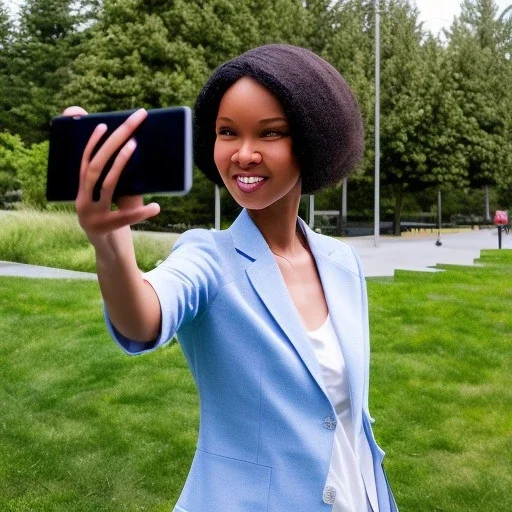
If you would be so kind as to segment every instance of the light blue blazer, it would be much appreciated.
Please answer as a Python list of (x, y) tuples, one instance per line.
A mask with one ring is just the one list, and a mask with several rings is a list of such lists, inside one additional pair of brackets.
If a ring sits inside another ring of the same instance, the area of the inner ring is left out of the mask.
[[(320, 512), (333, 510), (329, 494), (324, 492), (332, 452), (336, 415), (325, 389), (314, 352), (272, 253), (245, 209), (230, 228), (224, 231), (192, 230), (181, 236), (167, 260), (145, 276), (158, 294), (162, 311), (161, 334), (155, 342), (142, 344), (126, 339), (107, 321), (110, 332), (127, 353), (136, 354), (155, 349), (177, 334), (197, 386), (200, 399), (200, 424), (197, 448), (187, 481), (175, 508), (175, 512)], [(341, 345), (348, 373), (353, 420), (356, 432), (367, 438), (372, 452), (380, 512), (397, 511), (382, 465), (384, 453), (377, 445), (372, 433), (368, 408), (369, 347), (366, 286), (359, 261), (350, 245), (313, 232), (299, 219), (317, 264), (332, 320)]]

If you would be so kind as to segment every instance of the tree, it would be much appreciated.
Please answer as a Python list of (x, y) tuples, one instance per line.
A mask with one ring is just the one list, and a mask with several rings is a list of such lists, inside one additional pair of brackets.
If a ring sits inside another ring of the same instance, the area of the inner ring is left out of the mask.
[(287, 36), (297, 41), (297, 29), (305, 25), (300, 4), (292, 0), (239, 0), (236, 4), (227, 0), (202, 0), (194, 3), (183, 0), (153, 2), (106, 0), (97, 23), (91, 30), (92, 37), (71, 67), (71, 80), (61, 96), (63, 103), (78, 103), (93, 111), (145, 107), (156, 107), (183, 104), (192, 105), (201, 87), (215, 67), (252, 47), (269, 42), (287, 42)]
[[(213, 69), (223, 62), (254, 46), (271, 42), (285, 42), (287, 37), (297, 37), (297, 29), (305, 25), (302, 6), (294, 0), (241, 0), (235, 4), (227, 0), (204, 0), (190, 3), (184, 0), (154, 2), (106, 0), (97, 22), (90, 30), (91, 37), (84, 45), (83, 50), (71, 67), (71, 76), (60, 97), (60, 104), (79, 104), (90, 111), (120, 110), (140, 107), (153, 108), (175, 105), (193, 105), (200, 89)], [(164, 199), (165, 209), (171, 216), (162, 215), (158, 223), (194, 222), (203, 224), (207, 216), (213, 220), (213, 186), (200, 174), (196, 172), (193, 190), (186, 198)]]
[(9, 14), (4, 4), (4, 2), (0, 1), (0, 51), (4, 52), (10, 40), (12, 32), (12, 25)]
[[(2, 118), (2, 113), (9, 109), (9, 99), (12, 93), (10, 86), (9, 73), (9, 66), (10, 60), (9, 56), (10, 52), (10, 46), (12, 42), (12, 32), (13, 30), (12, 23), (6, 8), (3, 2), (0, 2), (0, 119)], [(0, 120), (0, 132), (6, 127), (3, 127)]]
[(14, 32), (12, 41), (5, 54), (6, 65), (3, 71), (3, 80), (9, 89), (9, 95), (2, 100), (3, 104), (0, 113), (0, 128), (20, 134), (26, 142), (37, 142), (47, 139), (49, 119), (63, 109), (56, 99), (57, 92), (61, 90), (67, 80), (66, 68), (78, 53), (81, 41), (86, 32), (81, 27), (84, 23), (84, 15), (81, 9), (87, 3), (68, 0), (27, 0), (21, 5), (19, 25)]
[(469, 161), (464, 143), (464, 133), (467, 128), (467, 118), (461, 104), (451, 60), (447, 57), (446, 50), (431, 36), (426, 38), (418, 19), (417, 11), (405, 2), (396, 0), (384, 2), (381, 59), (381, 147), (382, 183), (392, 189), (395, 204), (393, 228), (395, 235), (400, 234), (400, 222), (404, 196), (408, 192), (416, 193), (432, 187), (448, 188), (452, 186), (464, 187), (468, 182), (468, 165)]
[(20, 136), (2, 132), (0, 136), (0, 199), (4, 198), (6, 193), (21, 190), (24, 204), (42, 209), (46, 204), (46, 173), (48, 153), (48, 142), (33, 144), (30, 148), (26, 147)]
[(192, 47), (187, 41), (170, 31), (165, 22), (168, 12), (160, 13), (165, 7), (156, 2), (157, 10), (150, 9), (149, 3), (135, 0), (121, 2), (117, 0), (106, 0), (97, 23), (91, 29), (92, 37), (85, 44), (81, 54), (72, 65), (70, 82), (64, 89), (61, 100), (64, 104), (79, 104), (90, 111), (120, 110), (141, 107), (151, 108), (192, 103), (202, 82), (206, 79), (208, 68), (205, 59), (204, 50)]
[(48, 142), (34, 144), (22, 153), (18, 162), (18, 175), (21, 182), (22, 196), (22, 201), (25, 205), (41, 209), (46, 206), (46, 177), (48, 154)]
[(498, 18), (496, 4), (491, 0), (465, 0), (462, 5), (461, 16), (456, 19), (449, 32), (450, 37), (448, 50), (455, 79), (454, 87), (464, 116), (464, 126), (463, 135), (466, 154), (469, 180), (472, 187), (509, 186), (511, 182), (512, 166), (510, 131), (512, 127), (510, 108), (512, 104), (509, 84), (511, 77), (510, 62), (507, 61), (505, 51), (511, 41), (503, 38), (507, 33), (503, 20)]
[(21, 139), (18, 135), (12, 135), (3, 131), (0, 135), (0, 198), (3, 199), (6, 193), (19, 189), (21, 184), (19, 177), (19, 163), (26, 150)]
[(252, 1), (248, 1), (252, 15), (257, 24), (257, 32), (256, 37), (245, 49), (265, 44), (280, 43), (292, 44), (312, 49), (315, 47), (311, 44), (310, 36), (312, 32), (311, 25), (311, 19), (308, 15), (307, 7), (310, 2), (299, 2), (295, 0), (256, 0)]
[[(407, 182), (408, 189), (416, 192), (430, 188), (449, 190), (454, 187), (465, 188), (468, 184), (467, 159), (462, 134), (464, 130), (465, 121), (463, 111), (459, 104), (455, 90), (452, 70), (444, 48), (436, 38), (429, 34), (421, 49), (424, 78), (419, 85), (418, 94), (423, 99), (420, 122), (417, 127), (415, 137), (409, 149), (413, 151), (418, 151), (422, 153), (424, 160), (419, 168), (420, 174)], [(395, 218), (395, 230), (398, 219)]]
[[(406, 194), (449, 183), (463, 184), (465, 175), (464, 159), (457, 141), (462, 115), (455, 98), (449, 89), (450, 74), (442, 46), (433, 39), (426, 41), (415, 9), (406, 1), (389, 0), (380, 2), (381, 20), (381, 175), (384, 192), (391, 191), (394, 203), (392, 208), (395, 234), (400, 234), (400, 218)], [(375, 2), (365, 0), (329, 2), (329, 19), (333, 30), (323, 32), (324, 46), (316, 49), (340, 71), (350, 84), (361, 106), (366, 128), (366, 153), (359, 170), (351, 179), (357, 182), (357, 188), (366, 190), (367, 194), (358, 194), (359, 208), (370, 211), (373, 206), (372, 190), (374, 171), (374, 114)], [(326, 191), (319, 198), (319, 205), (326, 196), (334, 197), (341, 192)], [(388, 205), (390, 200), (383, 194), (381, 204)]]

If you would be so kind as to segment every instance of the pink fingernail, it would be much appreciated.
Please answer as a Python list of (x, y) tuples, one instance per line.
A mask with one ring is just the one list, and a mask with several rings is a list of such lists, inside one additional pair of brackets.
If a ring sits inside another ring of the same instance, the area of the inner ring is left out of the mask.
[(147, 116), (147, 113), (145, 109), (139, 109), (133, 114), (132, 115), (132, 119), (137, 122), (143, 119)]

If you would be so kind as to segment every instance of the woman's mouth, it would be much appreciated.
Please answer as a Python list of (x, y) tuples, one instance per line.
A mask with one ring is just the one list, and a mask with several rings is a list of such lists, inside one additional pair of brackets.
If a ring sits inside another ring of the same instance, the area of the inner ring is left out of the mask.
[(266, 178), (259, 176), (245, 176), (237, 175), (236, 180), (237, 184), (240, 190), (244, 192), (252, 192), (260, 188), (265, 182)]

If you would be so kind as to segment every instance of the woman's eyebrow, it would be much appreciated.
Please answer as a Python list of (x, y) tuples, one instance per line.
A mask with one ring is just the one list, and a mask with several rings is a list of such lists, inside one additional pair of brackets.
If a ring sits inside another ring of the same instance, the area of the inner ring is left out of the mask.
[(285, 117), (274, 117), (276, 118), (272, 118), (264, 119), (259, 121), (259, 124), (263, 124), (273, 122), (283, 122), (288, 123), (288, 119)]
[[(258, 120), (258, 124), (263, 124), (273, 122), (283, 122), (288, 123), (288, 119), (285, 117), (275, 117), (273, 118), (263, 119), (259, 121)], [(217, 122), (221, 121), (226, 122), (234, 122), (231, 118), (222, 116), (217, 118)]]

